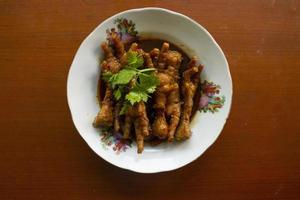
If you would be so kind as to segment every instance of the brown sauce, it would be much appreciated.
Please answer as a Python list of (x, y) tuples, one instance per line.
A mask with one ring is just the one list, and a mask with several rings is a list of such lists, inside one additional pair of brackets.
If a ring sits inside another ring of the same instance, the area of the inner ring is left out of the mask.
[[(190, 60), (190, 57), (180, 48), (174, 44), (171, 43), (165, 40), (143, 38), (137, 41), (136, 42), (138, 43), (139, 47), (143, 49), (146, 52), (150, 52), (151, 50), (155, 48), (159, 48), (159, 50), (164, 42), (168, 42), (170, 45), (170, 50), (179, 51), (177, 52), (181, 53), (183, 58), (179, 72), (181, 76), (187, 65)], [(200, 95), (200, 91), (201, 90), (197, 89), (193, 101), (194, 102), (191, 117), (191, 121), (199, 108)], [(100, 78), (99, 77), (98, 86), (98, 92), (97, 98), (98, 96), (98, 101), (101, 102), (102, 101), (105, 94), (105, 82)], [(150, 122), (153, 121), (155, 116), (154, 113), (149, 110), (148, 115)], [(150, 101), (146, 104), (151, 105), (152, 105), (152, 102), (150, 98)], [(181, 97), (181, 101), (183, 101), (182, 96)], [(179, 84), (181, 85), (181, 81)], [(200, 88), (200, 83), (199, 86)]]

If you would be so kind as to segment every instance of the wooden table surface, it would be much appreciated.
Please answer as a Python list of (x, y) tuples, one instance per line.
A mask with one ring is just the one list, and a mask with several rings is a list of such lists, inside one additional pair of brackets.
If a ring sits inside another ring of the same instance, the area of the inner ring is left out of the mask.
[[(0, 150), (0, 199), (164, 199), (245, 199), (300, 199), (300, 62), (300, 1), (278, 1), (274, 0), (260, 1), (234, 1), (230, 0), (216, 1), (144, 1), (101, 1), (97, 0), (55, 1), (36, 1), (0, 0), (0, 125), (1, 129)], [(221, 46), (228, 59), (233, 80), (234, 91), (231, 113), (222, 133), (215, 144), (204, 153), (199, 159), (185, 167), (171, 172), (145, 175), (122, 170), (107, 163), (90, 150), (77, 132), (72, 122), (66, 98), (66, 84), (68, 71), (74, 55), (81, 42), (101, 21), (116, 13), (128, 9), (147, 6), (163, 7), (186, 14), (207, 28)]]

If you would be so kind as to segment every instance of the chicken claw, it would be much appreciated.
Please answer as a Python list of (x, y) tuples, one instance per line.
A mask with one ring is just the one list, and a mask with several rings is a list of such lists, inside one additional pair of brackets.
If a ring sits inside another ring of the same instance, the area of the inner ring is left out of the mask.
[(95, 118), (93, 124), (94, 127), (102, 127), (100, 126), (107, 127), (111, 127), (113, 123), (113, 118), (112, 101), (113, 95), (112, 91), (110, 87), (107, 87), (103, 101), (101, 103), (101, 109)]
[(202, 69), (202, 65), (196, 66), (196, 58), (192, 58), (190, 62), (188, 67), (183, 74), (182, 93), (182, 94), (184, 98), (184, 102), (182, 114), (179, 125), (176, 132), (175, 137), (178, 140), (184, 140), (189, 138), (191, 134), (190, 125), (190, 118), (192, 110), (193, 104), (193, 98), (198, 87), (200, 80), (200, 73)]

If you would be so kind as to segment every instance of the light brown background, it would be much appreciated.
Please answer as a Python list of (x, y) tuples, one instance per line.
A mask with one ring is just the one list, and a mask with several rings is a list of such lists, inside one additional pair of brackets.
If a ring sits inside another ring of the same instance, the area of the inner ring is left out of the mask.
[[(0, 156), (0, 199), (164, 199), (300, 199), (300, 113), (300, 2), (291, 0), (239, 1), (226, 0), (220, 1), (143, 1), (101, 1), (97, 0), (85, 1), (35, 1), (0, 0), (0, 7)], [(66, 93), (67, 74), (74, 55), (82, 40), (103, 20), (116, 13), (127, 9), (146, 6), (155, 6), (167, 8), (186, 14), (200, 23), (213, 35), (226, 54), (233, 79), (234, 91), (231, 114), (223, 131), (216, 143), (197, 160), (188, 166), (172, 172), (149, 175), (138, 174), (122, 170), (107, 163), (93, 153), (77, 133), (72, 122), (67, 104)]]

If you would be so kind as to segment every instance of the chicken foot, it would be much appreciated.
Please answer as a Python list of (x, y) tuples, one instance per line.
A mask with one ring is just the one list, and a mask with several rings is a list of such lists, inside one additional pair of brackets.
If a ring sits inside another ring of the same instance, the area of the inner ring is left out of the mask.
[(189, 138), (191, 134), (190, 124), (190, 120), (193, 104), (193, 98), (195, 94), (197, 88), (200, 81), (200, 73), (202, 69), (201, 65), (196, 66), (196, 59), (194, 58), (193, 57), (189, 64), (187, 70), (183, 73), (182, 94), (184, 98), (183, 110), (182, 113), (179, 126), (178, 127), (176, 132), (175, 137), (178, 140), (184, 140)]

